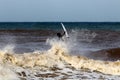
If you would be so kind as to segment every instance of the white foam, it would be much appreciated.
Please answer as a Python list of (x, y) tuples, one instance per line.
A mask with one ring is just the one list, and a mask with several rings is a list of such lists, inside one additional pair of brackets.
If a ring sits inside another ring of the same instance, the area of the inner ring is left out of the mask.
[[(55, 39), (51, 39), (46, 41), (51, 45), (51, 48), (49, 50), (42, 52), (37, 52), (37, 51), (32, 53), (16, 54), (12, 53), (11, 55), (11, 51), (7, 50), (7, 52), (3, 50), (1, 51), (0, 52), (0, 64), (2, 65), (0, 69), (0, 76), (1, 80), (19, 80), (17, 76), (29, 79), (36, 79), (36, 80), (40, 78), (51, 79), (55, 78), (58, 79), (62, 78), (63, 76), (67, 76), (69, 80), (71, 78), (76, 78), (77, 80), (78, 76), (81, 80), (83, 76), (86, 76), (87, 80), (88, 79), (94, 78), (93, 77), (89, 75), (95, 75), (93, 76), (97, 79), (99, 79), (100, 75), (101, 75), (106, 78), (105, 79), (110, 77), (112, 79), (116, 79), (120, 78), (119, 76), (116, 77), (115, 75), (120, 75), (120, 61), (111, 62), (109, 61), (107, 62), (95, 60), (90, 59), (80, 56), (73, 56), (69, 54), (71, 48), (69, 48), (71, 40), (70, 42), (63, 41), (59, 41)], [(90, 73), (88, 73), (90, 72), (84, 69), (92, 70), (91, 71)], [(106, 74), (111, 74), (112, 77), (111, 77), (108, 75)], [(21, 73), (21, 75), (16, 74), (18, 73)], [(81, 71), (79, 70), (85, 70), (83, 71), (79, 72)], [(59, 72), (55, 74), (54, 74), (55, 72)], [(60, 77), (56, 75), (61, 75)], [(53, 78), (49, 76), (54, 76)], [(8, 48), (3, 48), (6, 49), (10, 49)], [(97, 72), (92, 72), (92, 71), (96, 71)], [(83, 73), (82, 74), (82, 75), (79, 74)], [(71, 75), (73, 76), (68, 76)], [(44, 73), (45, 72), (47, 73)], [(105, 74), (102, 74), (103, 73)], [(99, 76), (96, 76), (97, 75)]]
[(6, 65), (2, 66), (1, 64), (0, 69), (0, 80), (21, 80), (19, 78), (14, 71), (11, 70), (10, 67), (4, 66)]
[(9, 44), (7, 45), (4, 47), (3, 47), (1, 51), (3, 51), (5, 53), (14, 53), (14, 51), (15, 45), (13, 44)]

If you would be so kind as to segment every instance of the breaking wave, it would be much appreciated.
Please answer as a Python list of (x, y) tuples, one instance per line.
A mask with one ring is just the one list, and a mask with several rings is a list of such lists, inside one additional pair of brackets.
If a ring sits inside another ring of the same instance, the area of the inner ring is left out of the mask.
[(66, 65), (70, 67), (72, 67), (76, 69), (76, 70), (83, 69), (88, 69), (92, 71), (97, 71), (106, 74), (116, 75), (120, 75), (120, 63), (119, 59), (118, 61), (111, 62), (113, 61), (104, 61), (89, 59), (85, 57), (81, 56), (76, 56), (68, 54), (70, 53), (70, 45), (73, 45), (68, 42), (64, 41), (59, 41), (55, 39), (48, 39), (47, 41), (51, 46), (51, 48), (49, 50), (40, 52), (41, 51), (35, 51), (32, 53), (17, 54), (10, 50), (11, 49), (7, 48), (11, 46), (6, 46), (8, 47), (3, 49), (8, 49), (8, 51), (4, 50), (1, 50), (0, 53), (0, 80), (19, 80), (20, 74), (19, 72), (23, 69), (29, 68), (31, 69), (36, 67), (40, 69), (49, 69), (49, 68), (57, 66), (57, 67), (62, 68), (66, 67)]

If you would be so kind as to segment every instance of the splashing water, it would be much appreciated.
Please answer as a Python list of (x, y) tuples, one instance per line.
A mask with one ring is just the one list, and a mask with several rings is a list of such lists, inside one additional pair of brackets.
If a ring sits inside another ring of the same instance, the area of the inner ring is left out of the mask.
[(0, 65), (0, 80), (20, 80), (18, 77), (18, 76), (15, 72), (10, 69), (10, 67)]
[(14, 53), (14, 51), (15, 45), (13, 44), (9, 44), (5, 46), (2, 50), (4, 53)]
[[(120, 75), (120, 61), (110, 62), (112, 61), (101, 61), (97, 60), (89, 59), (85, 57), (79, 56), (75, 56), (68, 54), (72, 51), (70, 51), (72, 45), (72, 41), (62, 41), (54, 39), (48, 39), (47, 42), (48, 43), (52, 46), (51, 47), (49, 50), (41, 52), (36, 52), (36, 51), (32, 53), (16, 54), (12, 51), (14, 47), (13, 45), (9, 45), (2, 50), (0, 52), (0, 65), (1, 63), (0, 70), (0, 79), (3, 80), (18, 80), (27, 77), (28, 80), (31, 79), (36, 76), (38, 77), (37, 72), (39, 75), (38, 71), (44, 71), (48, 70), (48, 71), (52, 68), (53, 71), (56, 71), (56, 68), (58, 71), (63, 70), (63, 72), (65, 68), (66, 68), (72, 71), (74, 70), (79, 71), (81, 69), (87, 69), (93, 71), (97, 71), (106, 74), (116, 75)], [(41, 74), (41, 75), (38, 76), (44, 78), (46, 75)], [(49, 77), (51, 76), (48, 76), (48, 73), (46, 73), (48, 78)], [(57, 76), (57, 74), (54, 74), (54, 77)], [(14, 54), (11, 54), (12, 53)], [(8, 69), (5, 69), (6, 68)], [(72, 69), (73, 68), (75, 69)], [(53, 77), (53, 74), (52, 75)]]

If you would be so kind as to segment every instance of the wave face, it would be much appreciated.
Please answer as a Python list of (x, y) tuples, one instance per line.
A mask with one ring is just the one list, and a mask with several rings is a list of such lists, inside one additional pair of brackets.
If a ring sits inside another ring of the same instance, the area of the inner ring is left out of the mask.
[[(34, 78), (34, 80), (45, 78), (46, 79), (85, 79), (92, 79), (93, 77), (96, 79), (119, 79), (120, 77), (114, 75), (120, 75), (120, 61), (113, 61), (115, 62), (109, 61), (104, 61), (89, 59), (85, 57), (81, 56), (75, 56), (68, 54), (70, 53), (72, 48), (71, 45), (71, 41), (59, 41), (55, 39), (49, 39), (48, 38), (47, 43), (51, 45), (51, 47), (49, 50), (43, 51), (35, 51), (31, 53), (18, 54), (14, 53), (13, 48), (10, 49), (8, 46), (4, 48), (4, 49), (0, 51), (0, 65), (1, 63), (0, 70), (0, 79), (3, 80), (14, 80), (25, 79), (29, 80)], [(94, 76), (90, 76), (91, 73)], [(111, 74), (112, 75), (107, 75), (107, 74)], [(81, 73), (81, 77), (80, 75)], [(115, 76), (112, 76), (113, 75)]]

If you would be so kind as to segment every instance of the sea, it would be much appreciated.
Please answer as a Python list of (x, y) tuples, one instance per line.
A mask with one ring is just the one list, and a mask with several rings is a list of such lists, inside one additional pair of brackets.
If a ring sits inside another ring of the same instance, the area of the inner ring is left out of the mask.
[(64, 31), (61, 25), (61, 22), (0, 22), (0, 80), (120, 80), (120, 22), (62, 22), (64, 25), (68, 33), (69, 37), (69, 38), (64, 35), (62, 39), (57, 38), (57, 33), (61, 33), (61, 35)]

